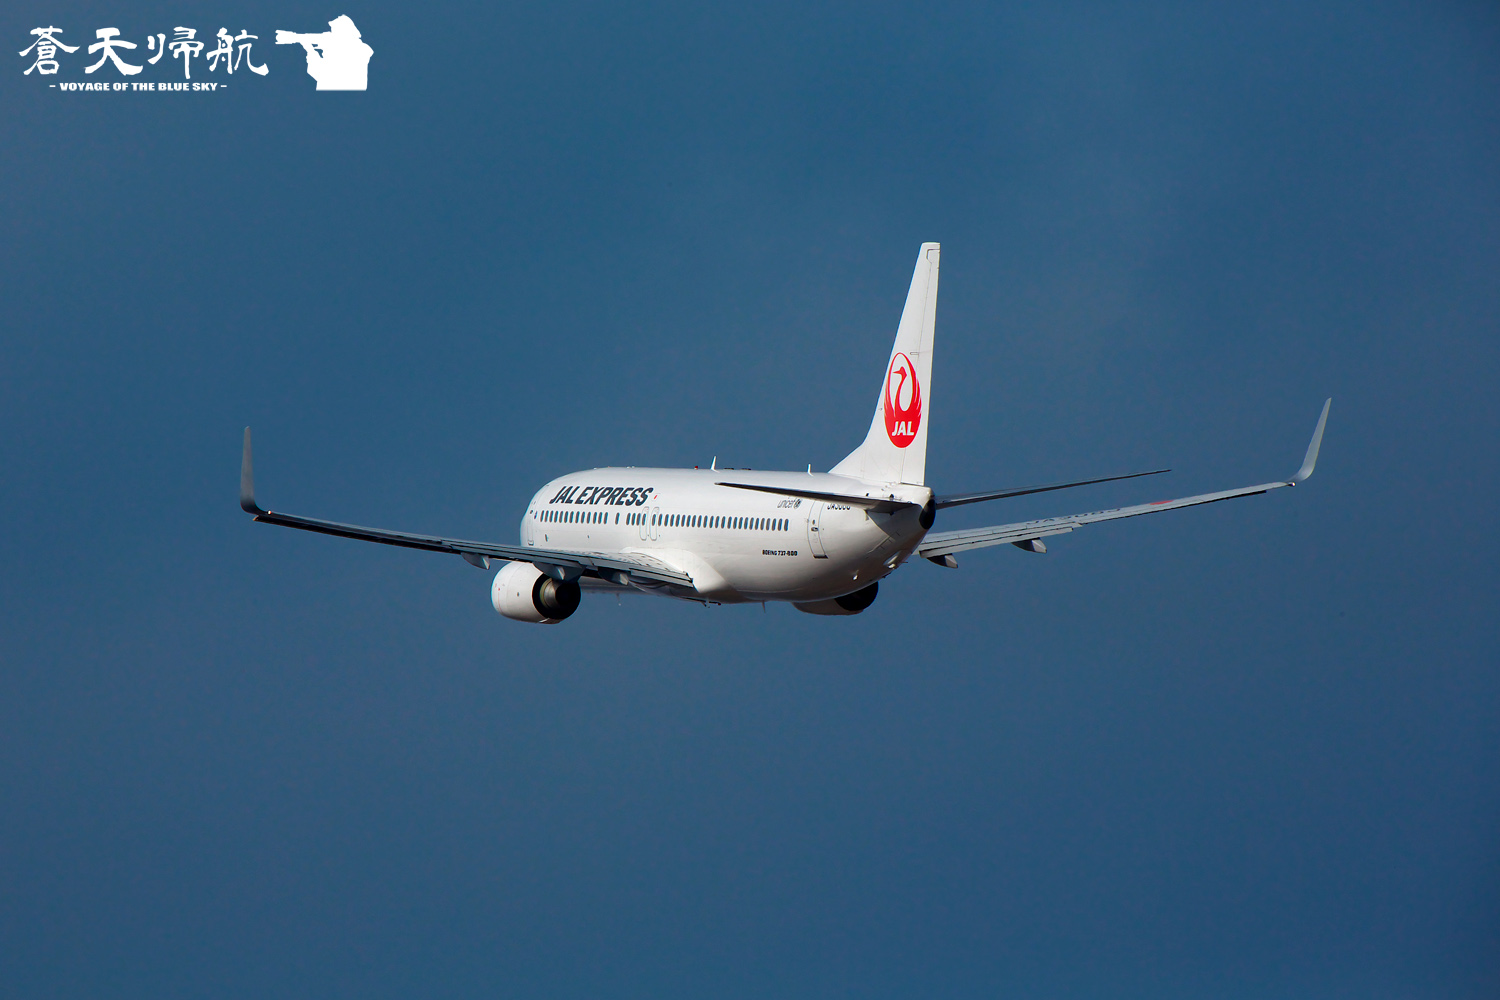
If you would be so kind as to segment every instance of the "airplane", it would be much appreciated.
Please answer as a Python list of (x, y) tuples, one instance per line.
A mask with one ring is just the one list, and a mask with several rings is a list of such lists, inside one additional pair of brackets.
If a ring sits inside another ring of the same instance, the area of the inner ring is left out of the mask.
[(491, 584), (491, 604), (500, 615), (523, 622), (556, 625), (576, 613), (584, 592), (648, 594), (705, 604), (787, 602), (801, 612), (829, 616), (859, 615), (876, 600), (879, 582), (914, 555), (940, 566), (956, 569), (958, 554), (1006, 543), (1036, 554), (1047, 552), (1045, 540), (1091, 524), (1260, 494), (1305, 482), (1314, 471), (1332, 400), (1325, 401), (1300, 469), (1286, 480), (1146, 504), (984, 527), (932, 532), (937, 512), (963, 505), (1159, 474), (1166, 469), (1076, 481), (963, 494), (937, 495), (925, 480), (940, 244), (923, 243), (918, 258), (867, 436), (857, 448), (826, 473), (718, 468), (603, 468), (571, 473), (548, 482), (532, 497), (521, 520), (518, 544), (480, 542), (353, 525), (268, 511), (256, 504), (249, 426), (244, 430), (240, 505), (255, 521), (377, 543), (455, 554), (484, 571), (503, 561)]

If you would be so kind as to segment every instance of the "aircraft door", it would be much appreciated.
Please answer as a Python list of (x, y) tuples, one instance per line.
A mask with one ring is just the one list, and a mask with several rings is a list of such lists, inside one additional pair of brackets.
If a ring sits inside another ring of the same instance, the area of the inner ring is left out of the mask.
[(652, 507), (647, 520), (649, 524), (648, 533), (649, 538), (654, 541), (660, 539), (662, 533), (660, 529), (661, 516), (659, 507)]
[(825, 525), (824, 520), (825, 503), (813, 501), (809, 509), (807, 524), (809, 548), (814, 558), (828, 558), (822, 539), (822, 533)]

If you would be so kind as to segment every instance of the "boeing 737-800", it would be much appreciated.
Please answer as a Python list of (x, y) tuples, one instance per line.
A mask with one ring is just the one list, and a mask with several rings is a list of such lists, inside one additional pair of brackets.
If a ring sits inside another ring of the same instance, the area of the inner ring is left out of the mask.
[(860, 445), (827, 473), (702, 469), (605, 468), (573, 473), (549, 482), (533, 496), (522, 518), (518, 544), (486, 543), (358, 526), (262, 510), (254, 498), (250, 428), (244, 434), (240, 503), (253, 520), (372, 542), (456, 554), (478, 568), (502, 561), (491, 587), (492, 606), (503, 616), (522, 621), (554, 625), (575, 613), (584, 591), (645, 593), (702, 603), (788, 602), (801, 611), (822, 615), (856, 615), (874, 602), (880, 581), (913, 555), (953, 569), (958, 553), (1007, 543), (1038, 554), (1047, 550), (1044, 539), (1100, 522), (1259, 494), (1303, 482), (1312, 474), (1332, 402), (1325, 402), (1301, 467), (1290, 479), (1148, 504), (986, 527), (932, 532), (937, 512), (960, 505), (1155, 474), (1162, 470), (1074, 482), (956, 495), (937, 495), (926, 483), (925, 473), (940, 246), (922, 244), (867, 436)]

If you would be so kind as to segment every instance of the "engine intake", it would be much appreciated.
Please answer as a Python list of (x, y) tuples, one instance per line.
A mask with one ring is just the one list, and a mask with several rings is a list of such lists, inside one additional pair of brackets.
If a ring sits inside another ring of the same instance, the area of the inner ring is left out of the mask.
[(510, 619), (532, 623), (557, 624), (570, 616), (578, 609), (581, 599), (581, 589), (577, 581), (560, 582), (544, 574), (531, 563), (515, 561), (506, 563), (497, 573), (492, 586), (492, 604), (497, 612)]

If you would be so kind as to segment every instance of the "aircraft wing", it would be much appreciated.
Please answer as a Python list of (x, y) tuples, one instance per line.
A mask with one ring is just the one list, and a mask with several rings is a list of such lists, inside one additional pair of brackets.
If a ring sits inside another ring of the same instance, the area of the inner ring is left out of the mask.
[(955, 553), (1008, 543), (1034, 551), (1046, 551), (1040, 539), (1069, 532), (1087, 524), (1160, 512), (1264, 493), (1303, 482), (1313, 473), (1331, 404), (1330, 398), (1325, 403), (1301, 467), (1291, 479), (1200, 495), (1087, 513), (970, 529), (929, 533), (916, 548), (918, 554), (940, 565), (956, 567)]
[(246, 427), (242, 460), (240, 506), (257, 521), (364, 541), (459, 555), (475, 567), (488, 568), (490, 559), (530, 562), (549, 575), (562, 579), (592, 576), (625, 586), (636, 580), (653, 584), (668, 584), (691, 588), (691, 576), (646, 555), (542, 549), (522, 546), (462, 540), (423, 534), (367, 527), (264, 510), (256, 504), (254, 489), (250, 429)]

